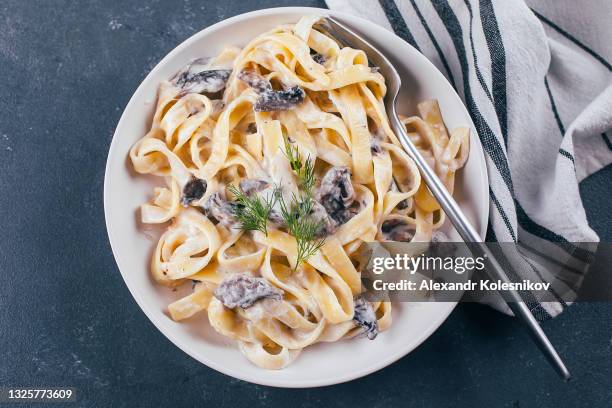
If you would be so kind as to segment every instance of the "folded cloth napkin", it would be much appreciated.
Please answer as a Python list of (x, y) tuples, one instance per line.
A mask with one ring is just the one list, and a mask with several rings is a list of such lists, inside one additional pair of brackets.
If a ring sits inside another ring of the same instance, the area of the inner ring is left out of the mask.
[[(575, 243), (598, 242), (598, 236), (588, 225), (578, 188), (579, 181), (612, 162), (612, 23), (612, 9), (608, 0), (575, 1), (571, 0), (326, 0), (329, 8), (363, 17), (393, 31), (432, 61), (456, 89), (471, 115), (484, 149), (489, 173), (490, 215), (486, 241), (518, 243), (546, 248), (545, 254), (519, 250), (503, 255), (501, 261), (516, 271), (512, 280), (551, 281), (560, 279), (549, 268), (557, 259), (565, 259), (564, 263), (588, 263), (593, 252)], [(544, 320), (559, 314), (568, 303), (565, 295), (552, 293), (555, 301), (541, 301), (528, 295), (524, 297), (537, 319)], [(582, 275), (567, 285), (574, 289), (581, 283)]]

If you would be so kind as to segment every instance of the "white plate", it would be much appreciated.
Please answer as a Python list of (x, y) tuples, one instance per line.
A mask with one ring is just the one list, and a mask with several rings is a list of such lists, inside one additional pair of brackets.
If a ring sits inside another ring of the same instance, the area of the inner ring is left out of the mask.
[(175, 344), (195, 359), (218, 371), (249, 382), (280, 387), (313, 387), (345, 382), (379, 370), (409, 353), (435, 331), (455, 307), (455, 303), (394, 304), (393, 325), (373, 341), (358, 339), (307, 347), (293, 364), (281, 371), (268, 371), (252, 365), (239, 351), (234, 343), (216, 334), (209, 325), (205, 313), (184, 323), (173, 322), (166, 314), (167, 305), (182, 294), (154, 284), (149, 273), (150, 258), (161, 229), (141, 225), (137, 218), (137, 208), (151, 197), (153, 185), (160, 184), (159, 179), (135, 175), (128, 158), (129, 148), (148, 131), (154, 110), (158, 84), (172, 75), (192, 58), (216, 55), (224, 45), (244, 46), (250, 39), (279, 24), (294, 23), (305, 14), (330, 14), (362, 33), (394, 61), (403, 80), (400, 105), (404, 114), (414, 113), (417, 102), (431, 98), (438, 99), (445, 121), (450, 128), (469, 125), (472, 129), (471, 152), (467, 164), (456, 179), (456, 198), (481, 235), (485, 236), (488, 214), (488, 182), (484, 156), (469, 115), (457, 94), (439, 71), (421, 54), (394, 34), (368, 21), (342, 13), (317, 8), (273, 8), (247, 13), (224, 20), (199, 32), (175, 48), (156, 66), (137, 89), (123, 112), (110, 147), (105, 174), (104, 201), (106, 224), (113, 253), (124, 280), (136, 301), (156, 327)]

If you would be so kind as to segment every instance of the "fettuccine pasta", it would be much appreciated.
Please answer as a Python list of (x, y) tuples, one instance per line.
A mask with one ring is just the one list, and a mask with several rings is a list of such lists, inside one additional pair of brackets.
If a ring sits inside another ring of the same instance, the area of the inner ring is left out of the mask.
[[(369, 64), (365, 52), (343, 46), (316, 28), (317, 17), (304, 17), (294, 25), (284, 25), (259, 35), (243, 48), (228, 47), (215, 58), (195, 60), (169, 80), (161, 83), (151, 130), (131, 148), (130, 159), (137, 173), (156, 175), (163, 181), (140, 210), (142, 223), (168, 224), (153, 253), (150, 266), (154, 281), (165, 286), (193, 285), (193, 293), (168, 305), (169, 316), (177, 322), (205, 312), (214, 330), (238, 342), (241, 351), (253, 363), (268, 370), (286, 367), (309, 345), (360, 336), (372, 339), (392, 325), (390, 302), (369, 302), (362, 296), (360, 256), (364, 243), (379, 241), (431, 241), (444, 221), (444, 215), (425, 185), (412, 159), (402, 148), (389, 125), (383, 103), (386, 88), (383, 76)], [(449, 191), (453, 191), (455, 173), (468, 160), (469, 128), (447, 130), (436, 100), (419, 103), (418, 115), (402, 119), (410, 137), (433, 167)]]

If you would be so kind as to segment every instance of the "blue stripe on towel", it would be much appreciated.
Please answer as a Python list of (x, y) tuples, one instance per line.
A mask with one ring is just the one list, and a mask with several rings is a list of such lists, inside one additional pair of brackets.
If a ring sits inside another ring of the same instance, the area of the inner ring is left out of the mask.
[(494, 105), (498, 118), (500, 127), (505, 144), (507, 145), (508, 129), (507, 109), (506, 68), (506, 56), (503, 42), (491, 0), (480, 0), (480, 15), (483, 27), (483, 30), (489, 51), (491, 61), (492, 81), (492, 92), (494, 101)]
[(449, 80), (456, 90), (456, 84), (450, 68), (444, 54), (441, 49), (438, 42), (434, 36), (430, 28), (421, 12), (416, 4), (415, 0), (410, 0), (413, 7), (424, 28), (434, 47), (448, 75)]
[(420, 49), (395, 3), (394, 0), (379, 0), (379, 3), (383, 9), (385, 14), (395, 33), (400, 37), (406, 41), (415, 48), (420, 51)]

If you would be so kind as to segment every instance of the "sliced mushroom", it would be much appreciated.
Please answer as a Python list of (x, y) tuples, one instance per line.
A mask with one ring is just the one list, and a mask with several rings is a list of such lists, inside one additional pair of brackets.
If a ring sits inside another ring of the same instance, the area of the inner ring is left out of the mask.
[(189, 204), (202, 198), (205, 193), (207, 188), (207, 184), (205, 180), (200, 179), (193, 177), (185, 186), (182, 193), (181, 204), (184, 206), (188, 206)]
[(370, 146), (372, 154), (374, 154), (374, 155), (382, 153), (382, 148), (380, 144), (380, 140), (378, 138), (374, 137), (373, 137), (371, 141), (371, 145)]
[(316, 52), (315, 50), (311, 49), (310, 51), (310, 55), (314, 61), (318, 64), (322, 65), (325, 63), (326, 59), (322, 54)]
[(360, 296), (354, 299), (354, 314), (353, 321), (359, 326), (363, 327), (363, 333), (371, 340), (375, 339), (378, 334), (378, 322), (376, 318), (376, 315), (370, 303)]
[(205, 202), (202, 208), (203, 208), (207, 216), (211, 217), (218, 221), (220, 224), (229, 228), (234, 227), (237, 223), (235, 216), (235, 208), (239, 204), (225, 200), (221, 193), (217, 192), (211, 195)]
[(272, 224), (276, 226), (278, 228), (285, 228), (286, 224), (282, 215), (278, 209), (274, 208), (272, 208), (269, 213), (268, 218)]
[(251, 179), (242, 179), (239, 184), (240, 188), (244, 193), (245, 195), (250, 196), (257, 193), (263, 191), (271, 185), (269, 183), (263, 180)]
[(402, 210), (406, 209), (410, 207), (410, 198), (400, 201), (396, 206), (396, 207), (398, 210)]
[(245, 68), (240, 71), (237, 75), (237, 78), (246, 83), (249, 87), (253, 88), (256, 92), (260, 93), (273, 90), (270, 81), (258, 73), (254, 70)]
[(313, 201), (313, 207), (309, 216), (312, 220), (319, 224), (319, 227), (316, 233), (317, 237), (322, 237), (327, 236), (334, 233), (336, 229), (336, 224), (332, 218), (329, 215), (323, 206), (318, 201)]
[(283, 297), (283, 292), (279, 289), (272, 286), (266, 279), (253, 277), (245, 274), (238, 274), (225, 279), (222, 282), (214, 291), (214, 296), (223, 303), (225, 307), (232, 309), (238, 307), (246, 309), (252, 306), (257, 301), (268, 298), (269, 299), (281, 300)]
[(359, 205), (355, 201), (355, 192), (351, 180), (351, 174), (348, 167), (340, 166), (333, 167), (326, 173), (321, 182), (320, 188), (318, 192), (319, 201), (323, 206), (331, 218), (339, 224), (344, 224), (354, 216), (358, 211)]
[(254, 106), (254, 110), (257, 112), (266, 112), (292, 109), (299, 104), (302, 103), (305, 97), (305, 93), (303, 89), (298, 86), (295, 86), (288, 89), (279, 91), (273, 91), (269, 90), (261, 93)]
[(398, 218), (392, 218), (383, 222), (381, 227), (381, 231), (386, 238), (391, 241), (406, 242), (411, 241), (414, 236), (416, 231), (416, 227), (402, 219)]
[(188, 64), (175, 75), (171, 81), (174, 85), (182, 90), (182, 94), (193, 93), (197, 93), (214, 94), (223, 90), (231, 73), (230, 69), (212, 69), (208, 64), (208, 59), (201, 58), (194, 60)]
[[(399, 202), (398, 202), (395, 208), (401, 212), (402, 213), (406, 213), (410, 211), (412, 207), (413, 203), (413, 199), (411, 198), (407, 198), (403, 200)], [(395, 179), (392, 179), (392, 181), (389, 188), (389, 191), (398, 192), (400, 192), (400, 190)]]
[(259, 74), (255, 70), (249, 69), (243, 69), (238, 73), (237, 77), (244, 82), (250, 87), (254, 89), (259, 95), (253, 107), (254, 111), (259, 112), (264, 112), (284, 110), (288, 110), (303, 102), (305, 95), (304, 90), (298, 86), (296, 86), (283, 90), (277, 91), (273, 90), (271, 83), (266, 78)]

